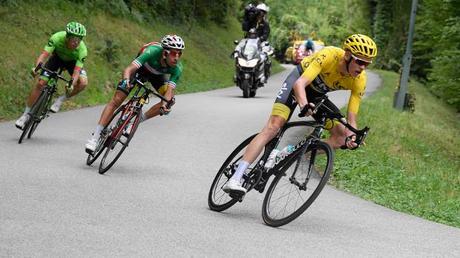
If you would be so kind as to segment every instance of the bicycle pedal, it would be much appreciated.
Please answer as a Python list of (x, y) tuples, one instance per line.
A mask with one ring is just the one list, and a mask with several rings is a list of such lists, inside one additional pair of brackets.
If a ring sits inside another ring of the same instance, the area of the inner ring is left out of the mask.
[(231, 191), (229, 194), (230, 197), (234, 199), (236, 199), (240, 202), (242, 202), (244, 198), (245, 194), (245, 193), (238, 192), (234, 191)]
[(256, 186), (255, 184), (254, 189), (260, 192), (261, 193), (263, 193), (267, 182), (268, 181), (263, 178), (262, 177), (260, 181)]

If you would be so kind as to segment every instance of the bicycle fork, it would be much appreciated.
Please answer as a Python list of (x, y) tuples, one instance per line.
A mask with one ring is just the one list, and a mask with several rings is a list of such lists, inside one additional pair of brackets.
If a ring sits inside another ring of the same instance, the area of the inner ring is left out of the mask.
[(313, 165), (315, 161), (317, 151), (316, 149), (312, 149), (310, 158), (308, 161), (308, 165), (307, 174), (305, 179), (303, 183), (299, 182), (296, 177), (296, 174), (299, 168), (301, 161), (301, 160), (306, 153), (308, 149), (312, 144), (314, 140), (313, 138), (309, 138), (306, 143), (301, 150), (301, 153), (298, 158), (298, 161), (294, 169), (294, 171), (289, 179), (290, 183), (291, 183), (297, 186), (300, 190), (304, 190), (304, 192), (307, 188), (306, 186), (308, 183), (312, 174), (313, 169)]

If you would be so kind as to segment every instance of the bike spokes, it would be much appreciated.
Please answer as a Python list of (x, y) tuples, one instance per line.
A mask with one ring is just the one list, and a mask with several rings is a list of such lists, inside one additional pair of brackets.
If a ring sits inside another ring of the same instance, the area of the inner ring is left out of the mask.
[(294, 162), (281, 174), (277, 176), (270, 187), (268, 192), (264, 200), (263, 216), (266, 223), (272, 226), (279, 226), (290, 222), (304, 212), (316, 198), (328, 180), (332, 167), (332, 162), (333, 156), (329, 146), (321, 142), (312, 144), (314, 147), (308, 149), (306, 153), (300, 154)]
[[(115, 127), (111, 130), (110, 134), (104, 144), (106, 148), (106, 150), (100, 164), (99, 171), (100, 175), (104, 173), (111, 168), (121, 155), (128, 145), (134, 134), (137, 129), (139, 122), (139, 114), (135, 114), (130, 116), (127, 120), (121, 119), (118, 120)], [(121, 116), (124, 115), (122, 111)]]

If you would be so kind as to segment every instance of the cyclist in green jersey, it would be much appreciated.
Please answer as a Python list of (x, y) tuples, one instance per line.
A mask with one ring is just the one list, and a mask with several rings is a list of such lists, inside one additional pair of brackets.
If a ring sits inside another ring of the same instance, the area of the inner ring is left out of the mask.
[[(108, 123), (115, 110), (121, 105), (131, 90), (131, 80), (135, 77), (140, 78), (142, 82), (149, 81), (156, 90), (168, 100), (172, 100), (174, 96), (174, 91), (177, 83), (182, 73), (182, 65), (179, 60), (185, 47), (183, 39), (176, 35), (167, 35), (162, 38), (161, 43), (150, 43), (143, 47), (139, 54), (123, 72), (122, 78), (112, 99), (105, 107), (102, 113), (99, 121), (94, 131), (93, 135), (88, 141), (85, 146), (87, 153), (92, 153), (95, 149), (102, 130)], [(142, 114), (140, 121), (142, 122), (160, 114), (161, 108), (166, 115), (170, 110), (164, 101), (161, 101)], [(169, 75), (168, 80), (165, 75)]]
[[(86, 35), (86, 30), (84, 26), (77, 22), (71, 22), (66, 25), (66, 30), (58, 32), (52, 35), (44, 49), (36, 61), (35, 66), (37, 66), (47, 60), (45, 67), (50, 70), (56, 71), (60, 68), (67, 70), (72, 77), (71, 82), (66, 90), (66, 94), (58, 97), (50, 109), (53, 112), (58, 112), (63, 102), (68, 98), (75, 95), (84, 89), (87, 84), (87, 75), (83, 67), (84, 62), (87, 55), (87, 49), (85, 44), (82, 40)], [(29, 112), (31, 107), (35, 102), (39, 96), (41, 91), (46, 85), (49, 79), (49, 73), (42, 71), (38, 79), (27, 100), (25, 110), (21, 117), (17, 120), (15, 124), (17, 128), (22, 129), (30, 117)], [(35, 67), (31, 71), (35, 77)]]

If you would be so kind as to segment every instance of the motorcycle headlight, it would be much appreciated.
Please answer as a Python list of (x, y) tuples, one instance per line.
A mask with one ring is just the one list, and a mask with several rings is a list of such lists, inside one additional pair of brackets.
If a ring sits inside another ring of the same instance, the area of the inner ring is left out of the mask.
[(242, 58), (238, 58), (238, 62), (240, 66), (250, 68), (255, 67), (259, 61), (259, 59), (246, 60)]

